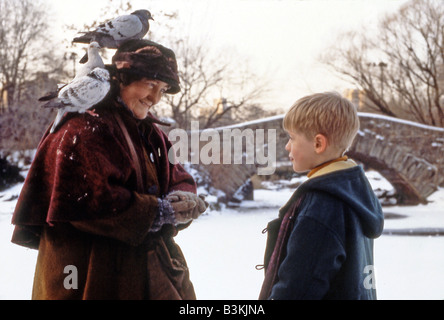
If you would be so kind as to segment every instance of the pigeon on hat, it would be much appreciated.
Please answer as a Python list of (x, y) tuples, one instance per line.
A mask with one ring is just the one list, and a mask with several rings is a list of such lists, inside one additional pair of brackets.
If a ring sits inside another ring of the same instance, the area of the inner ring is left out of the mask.
[[(94, 31), (86, 32), (81, 36), (74, 38), (72, 42), (79, 43), (89, 43), (92, 41), (97, 41), (101, 47), (115, 49), (119, 47), (124, 42), (131, 39), (142, 39), (150, 29), (149, 20), (154, 20), (148, 10), (137, 10), (130, 14), (119, 16), (98, 26)], [(81, 64), (87, 61), (87, 56), (85, 56), (80, 60)]]

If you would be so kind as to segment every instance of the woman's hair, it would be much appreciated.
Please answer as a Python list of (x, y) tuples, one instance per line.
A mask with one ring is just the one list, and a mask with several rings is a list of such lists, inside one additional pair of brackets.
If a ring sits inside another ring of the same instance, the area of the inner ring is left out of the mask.
[(326, 136), (328, 143), (342, 151), (346, 151), (351, 145), (359, 129), (359, 120), (356, 108), (349, 100), (343, 97), (336, 92), (328, 92), (324, 93), (319, 93), (307, 96), (300, 99), (292, 106), (283, 119), (283, 126), (286, 131), (291, 131), (305, 134), (306, 137), (310, 139), (319, 134)]
[(120, 91), (121, 85), (126, 86), (130, 85), (131, 83), (136, 82), (141, 80), (146, 77), (145, 76), (141, 74), (125, 73), (118, 72), (114, 65), (106, 65), (106, 69), (110, 72), (110, 83), (111, 87), (110, 92), (107, 96), (111, 98), (116, 97), (120, 95)]
[(110, 75), (110, 82), (111, 88), (109, 94), (106, 96), (113, 99), (116, 97), (120, 95), (120, 89), (121, 85), (126, 86), (130, 85), (132, 83), (140, 80), (143, 79), (143, 76), (134, 74), (118, 73), (114, 65), (106, 65), (105, 68), (109, 71)]
[(127, 86), (134, 82), (142, 80), (144, 78), (146, 78), (143, 75), (139, 74), (119, 73), (116, 73), (115, 75), (115, 79), (118, 83), (124, 85), (122, 86)]

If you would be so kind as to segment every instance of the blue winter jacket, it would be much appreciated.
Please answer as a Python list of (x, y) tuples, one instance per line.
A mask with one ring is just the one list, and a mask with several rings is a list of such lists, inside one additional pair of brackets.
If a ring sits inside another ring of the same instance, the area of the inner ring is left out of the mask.
[[(310, 179), (302, 184), (293, 195), (289, 202), (291, 204), (303, 195), (303, 200), (297, 208), (294, 225), (288, 240), (285, 257), (278, 269), (278, 281), (273, 285), (270, 298), (277, 299), (376, 299), (375, 278), (373, 263), (373, 239), (381, 235), (383, 227), (383, 215), (381, 206), (360, 166), (333, 172)], [(289, 204), (283, 208), (293, 208)]]

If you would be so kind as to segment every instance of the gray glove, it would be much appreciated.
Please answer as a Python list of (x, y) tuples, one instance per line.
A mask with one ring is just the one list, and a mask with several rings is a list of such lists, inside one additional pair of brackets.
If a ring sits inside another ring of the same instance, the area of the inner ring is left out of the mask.
[[(205, 195), (197, 195), (193, 193), (184, 191), (173, 191), (167, 195), (165, 199), (169, 201), (174, 208), (177, 206), (178, 210), (174, 209), (176, 219), (178, 223), (186, 223), (194, 219), (196, 219), (204, 212), (205, 212), (209, 205), (205, 200)], [(194, 203), (194, 206), (191, 205)]]

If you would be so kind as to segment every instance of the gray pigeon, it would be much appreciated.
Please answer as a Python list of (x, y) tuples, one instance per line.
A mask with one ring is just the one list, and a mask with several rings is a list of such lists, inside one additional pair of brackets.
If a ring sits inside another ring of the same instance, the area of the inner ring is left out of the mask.
[(57, 108), (58, 112), (50, 132), (51, 133), (55, 132), (62, 119), (66, 112), (75, 112), (82, 113), (87, 112), (93, 116), (97, 116), (94, 112), (88, 109), (102, 101), (108, 93), (110, 89), (110, 74), (106, 69), (100, 68), (96, 68), (85, 76), (73, 79), (70, 83), (60, 89), (57, 97), (51, 100), (42, 106), (48, 108)]
[[(95, 30), (88, 32), (84, 32), (82, 36), (74, 38), (72, 42), (81, 43), (89, 43), (92, 41), (97, 41), (101, 47), (116, 49), (125, 41), (133, 39), (141, 39), (146, 35), (149, 30), (149, 19), (154, 20), (148, 10), (138, 10), (128, 15), (122, 15), (98, 26)], [(80, 61), (82, 63), (86, 62), (88, 56), (84, 56)]]

